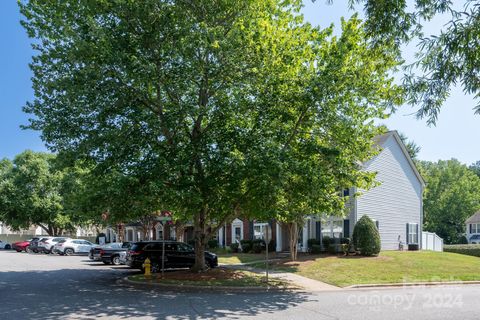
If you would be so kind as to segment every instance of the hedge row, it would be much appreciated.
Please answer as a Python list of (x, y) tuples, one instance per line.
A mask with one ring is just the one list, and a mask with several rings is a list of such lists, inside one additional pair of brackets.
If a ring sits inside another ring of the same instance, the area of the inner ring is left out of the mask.
[(473, 256), (480, 257), (480, 245), (477, 245), (473, 244), (471, 245), (444, 245), (444, 251), (447, 252), (455, 253)]

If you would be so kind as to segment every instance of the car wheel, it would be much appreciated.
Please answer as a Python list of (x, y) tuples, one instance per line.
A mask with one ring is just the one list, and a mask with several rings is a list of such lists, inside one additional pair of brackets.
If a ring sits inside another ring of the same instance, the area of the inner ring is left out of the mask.
[(17, 252), (21, 252), (23, 250), (16, 249)]
[(10, 250), (11, 248), (11, 246), (9, 245), (5, 245), (4, 249), (6, 250)]
[(32, 251), (28, 245), (25, 249), (25, 252), (29, 253), (33, 252)]
[(64, 254), (67, 255), (72, 255), (74, 252), (74, 250), (70, 248), (66, 248), (68, 249), (65, 249)]
[(113, 257), (112, 258), (112, 264), (116, 265), (120, 265), (120, 258), (119, 256), (115, 256)]
[(161, 265), (157, 263), (151, 263), (151, 273), (156, 273), (161, 272)]

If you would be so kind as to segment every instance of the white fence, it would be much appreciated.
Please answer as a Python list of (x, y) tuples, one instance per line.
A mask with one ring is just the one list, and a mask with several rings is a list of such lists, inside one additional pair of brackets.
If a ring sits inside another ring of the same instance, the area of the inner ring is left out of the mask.
[(422, 250), (441, 251), (443, 251), (443, 239), (434, 233), (426, 232), (422, 232)]

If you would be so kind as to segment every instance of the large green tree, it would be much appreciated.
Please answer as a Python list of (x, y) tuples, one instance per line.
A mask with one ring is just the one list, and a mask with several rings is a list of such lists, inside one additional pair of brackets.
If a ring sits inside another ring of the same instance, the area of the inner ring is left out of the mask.
[(378, 132), (371, 119), (385, 116), (386, 110), (400, 103), (401, 92), (388, 73), (399, 63), (389, 46), (372, 46), (357, 17), (342, 23), (342, 37), (333, 37), (331, 28), (322, 30), (304, 22), (300, 13), (301, 1), (266, 0), (128, 1), (66, 1), (55, 2), (31, 1), (21, 5), (25, 26), (30, 36), (37, 39), (34, 45), (37, 52), (31, 65), (34, 76), (35, 99), (24, 110), (34, 115), (30, 127), (42, 131), (42, 137), (54, 151), (95, 162), (97, 169), (107, 173), (115, 171), (156, 191), (158, 204), (185, 220), (193, 220), (196, 245), (196, 271), (204, 268), (204, 250), (206, 242), (219, 226), (237, 215), (283, 217), (282, 209), (288, 208), (291, 215), (302, 215), (310, 210), (333, 212), (341, 201), (338, 190), (347, 186), (368, 184), (373, 177), (359, 170), (358, 164), (373, 155), (372, 138)]
[[(418, 0), (410, 1), (402, 0), (398, 1), (380, 0), (349, 0), (352, 9), (356, 9), (362, 4), (366, 22), (365, 27), (366, 31), (376, 45), (392, 44), (396, 46), (399, 55), (403, 44), (413, 42), (417, 43), (417, 54), (414, 60), (406, 69), (404, 80), (408, 102), (415, 107), (419, 108), (416, 115), (420, 118), (426, 118), (429, 124), (435, 124), (443, 102), (449, 97), (452, 87), (457, 86), (461, 87), (466, 94), (473, 94), (478, 104), (473, 106), (476, 114), (480, 113), (480, 83), (478, 79), (480, 60), (478, 53), (478, 47), (480, 43), (480, 0)], [(439, 15), (448, 21), (439, 28), (437, 34), (432, 35), (424, 34), (424, 26)]]
[(29, 227), (33, 225), (39, 226), (50, 235), (59, 235), (63, 230), (72, 228), (71, 218), (65, 213), (63, 204), (62, 189), (63, 172), (57, 168), (54, 155), (45, 153), (37, 153), (30, 151), (26, 151), (16, 156), (13, 162), (3, 159), (0, 166), (0, 220), (15, 230)]
[(465, 220), (474, 213), (480, 209), (480, 178), (465, 165), (456, 160), (451, 160), (434, 162), (427, 162), (423, 161), (418, 163), (420, 171), (426, 182), (427, 187), (424, 196), (424, 226), (425, 230), (434, 232), (444, 239), (445, 243), (456, 243), (465, 232)]

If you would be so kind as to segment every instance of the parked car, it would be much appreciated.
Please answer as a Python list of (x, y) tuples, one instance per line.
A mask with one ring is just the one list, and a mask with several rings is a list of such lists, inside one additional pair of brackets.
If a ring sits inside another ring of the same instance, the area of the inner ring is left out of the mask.
[(91, 248), (96, 245), (89, 241), (82, 239), (64, 239), (59, 241), (54, 245), (53, 252), (58, 253), (62, 255), (83, 254), (88, 254)]
[(2, 242), (4, 241), (0, 240), (0, 249), (9, 250), (11, 249), (11, 244), (10, 244), (6, 242)]
[(38, 253), (39, 251), (39, 243), (40, 239), (33, 239), (32, 241), (31, 239), (29, 246), (26, 247), (26, 251), (30, 253)]
[(38, 251), (40, 252), (49, 253), (53, 253), (53, 249), (55, 244), (59, 242), (60, 240), (71, 239), (68, 237), (55, 237), (49, 236), (51, 237), (45, 237), (40, 239), (38, 243)]
[(31, 248), (29, 248), (31, 241), (37, 240), (39, 239), (38, 237), (34, 237), (34, 238), (24, 241), (22, 241), (16, 242), (12, 244), (12, 248), (18, 252), (24, 251), (26, 252)]
[[(126, 260), (127, 264), (131, 267), (143, 270), (143, 264), (147, 256), (150, 260), (152, 265), (152, 272), (157, 272), (161, 270), (163, 241), (134, 242), (127, 253)], [(195, 261), (195, 252), (193, 247), (185, 243), (172, 241), (165, 241), (165, 268), (189, 268), (193, 266)], [(206, 264), (211, 268), (218, 266), (218, 259), (216, 254), (206, 251), (205, 256)]]
[(120, 252), (126, 252), (130, 247), (130, 242), (124, 242), (122, 243), (111, 243), (106, 245), (100, 246), (102, 247), (92, 249), (94, 258), (100, 260), (105, 264), (109, 264), (120, 265)]
[(126, 265), (127, 263), (127, 251), (121, 251), (119, 254), (119, 263), (122, 265)]

